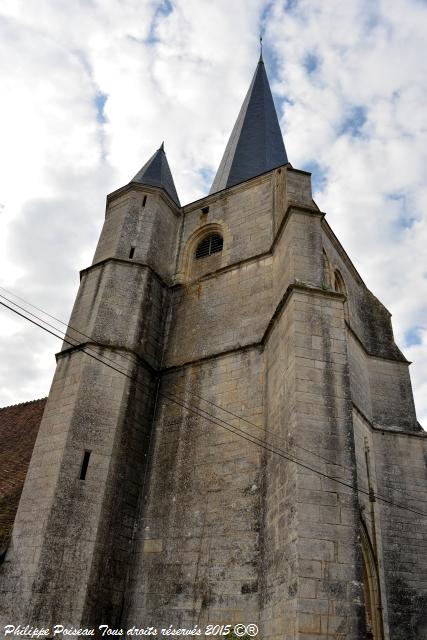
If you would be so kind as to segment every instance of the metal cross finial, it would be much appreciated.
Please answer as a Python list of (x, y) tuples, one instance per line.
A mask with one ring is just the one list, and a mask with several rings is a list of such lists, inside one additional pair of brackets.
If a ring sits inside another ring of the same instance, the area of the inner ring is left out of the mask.
[(260, 58), (261, 62), (263, 60), (262, 53), (262, 36), (261, 34), (259, 39), (260, 41)]

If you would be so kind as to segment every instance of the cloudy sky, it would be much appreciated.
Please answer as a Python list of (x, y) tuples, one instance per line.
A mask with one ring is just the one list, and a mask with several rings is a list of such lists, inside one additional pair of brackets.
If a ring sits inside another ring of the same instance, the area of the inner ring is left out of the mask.
[[(312, 170), (316, 201), (369, 287), (393, 313), (395, 339), (410, 361), (419, 420), (427, 427), (427, 148), (425, 43), (427, 38), (427, 4), (422, 0), (294, 0), (266, 2), (259, 0), (36, 0), (3, 0), (0, 11), (0, 285), (67, 321), (78, 286), (78, 270), (90, 263), (103, 220), (106, 194), (129, 181), (163, 140), (181, 201), (185, 204), (207, 193), (257, 62), (259, 32), (264, 33), (264, 54), (289, 158), (294, 167)], [(0, 313), (0, 406), (47, 395), (59, 342), (2, 309)]]

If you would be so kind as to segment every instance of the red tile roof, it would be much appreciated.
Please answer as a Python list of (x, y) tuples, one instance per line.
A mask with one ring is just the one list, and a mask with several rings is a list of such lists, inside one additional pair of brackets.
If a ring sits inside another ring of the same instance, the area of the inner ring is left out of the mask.
[(0, 555), (1, 548), (10, 536), (24, 482), (47, 398), (39, 399), (7, 407), (0, 408)]

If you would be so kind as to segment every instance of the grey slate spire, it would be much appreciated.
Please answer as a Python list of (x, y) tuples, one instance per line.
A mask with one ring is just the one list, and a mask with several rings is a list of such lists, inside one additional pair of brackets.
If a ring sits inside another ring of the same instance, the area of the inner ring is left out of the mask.
[(209, 193), (216, 192), (244, 181), (284, 164), (288, 163), (286, 152), (274, 104), (263, 60), (261, 55), (252, 81), (231, 134), (223, 157)]
[(132, 180), (131, 182), (137, 182), (141, 184), (163, 188), (177, 205), (180, 206), (178, 195), (175, 186), (164, 149), (164, 145), (163, 141), (161, 146), (141, 169)]

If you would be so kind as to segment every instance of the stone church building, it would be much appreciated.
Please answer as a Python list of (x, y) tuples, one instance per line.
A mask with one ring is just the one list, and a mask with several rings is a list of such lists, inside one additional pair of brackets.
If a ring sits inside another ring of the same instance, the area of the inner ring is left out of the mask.
[[(0, 623), (9, 624), (133, 627), (205, 628), (205, 624), (257, 624), (260, 640), (425, 640), (427, 636), (427, 438), (416, 418), (407, 361), (394, 342), (390, 313), (370, 291), (312, 198), (310, 173), (294, 168), (288, 161), (263, 61), (260, 59), (208, 196), (186, 205), (180, 204), (163, 145), (128, 184), (107, 196), (105, 221), (92, 264), (81, 271), (81, 283), (47, 401), (0, 410), (1, 433), (16, 434), (29, 462), (24, 485), (24, 460), (8, 504), (6, 482), (1, 505), (10, 504), (0, 568)], [(2, 469), (12, 465), (14, 446), (10, 446)], [(32, 429), (25, 430), (26, 414), (34, 419)]]

